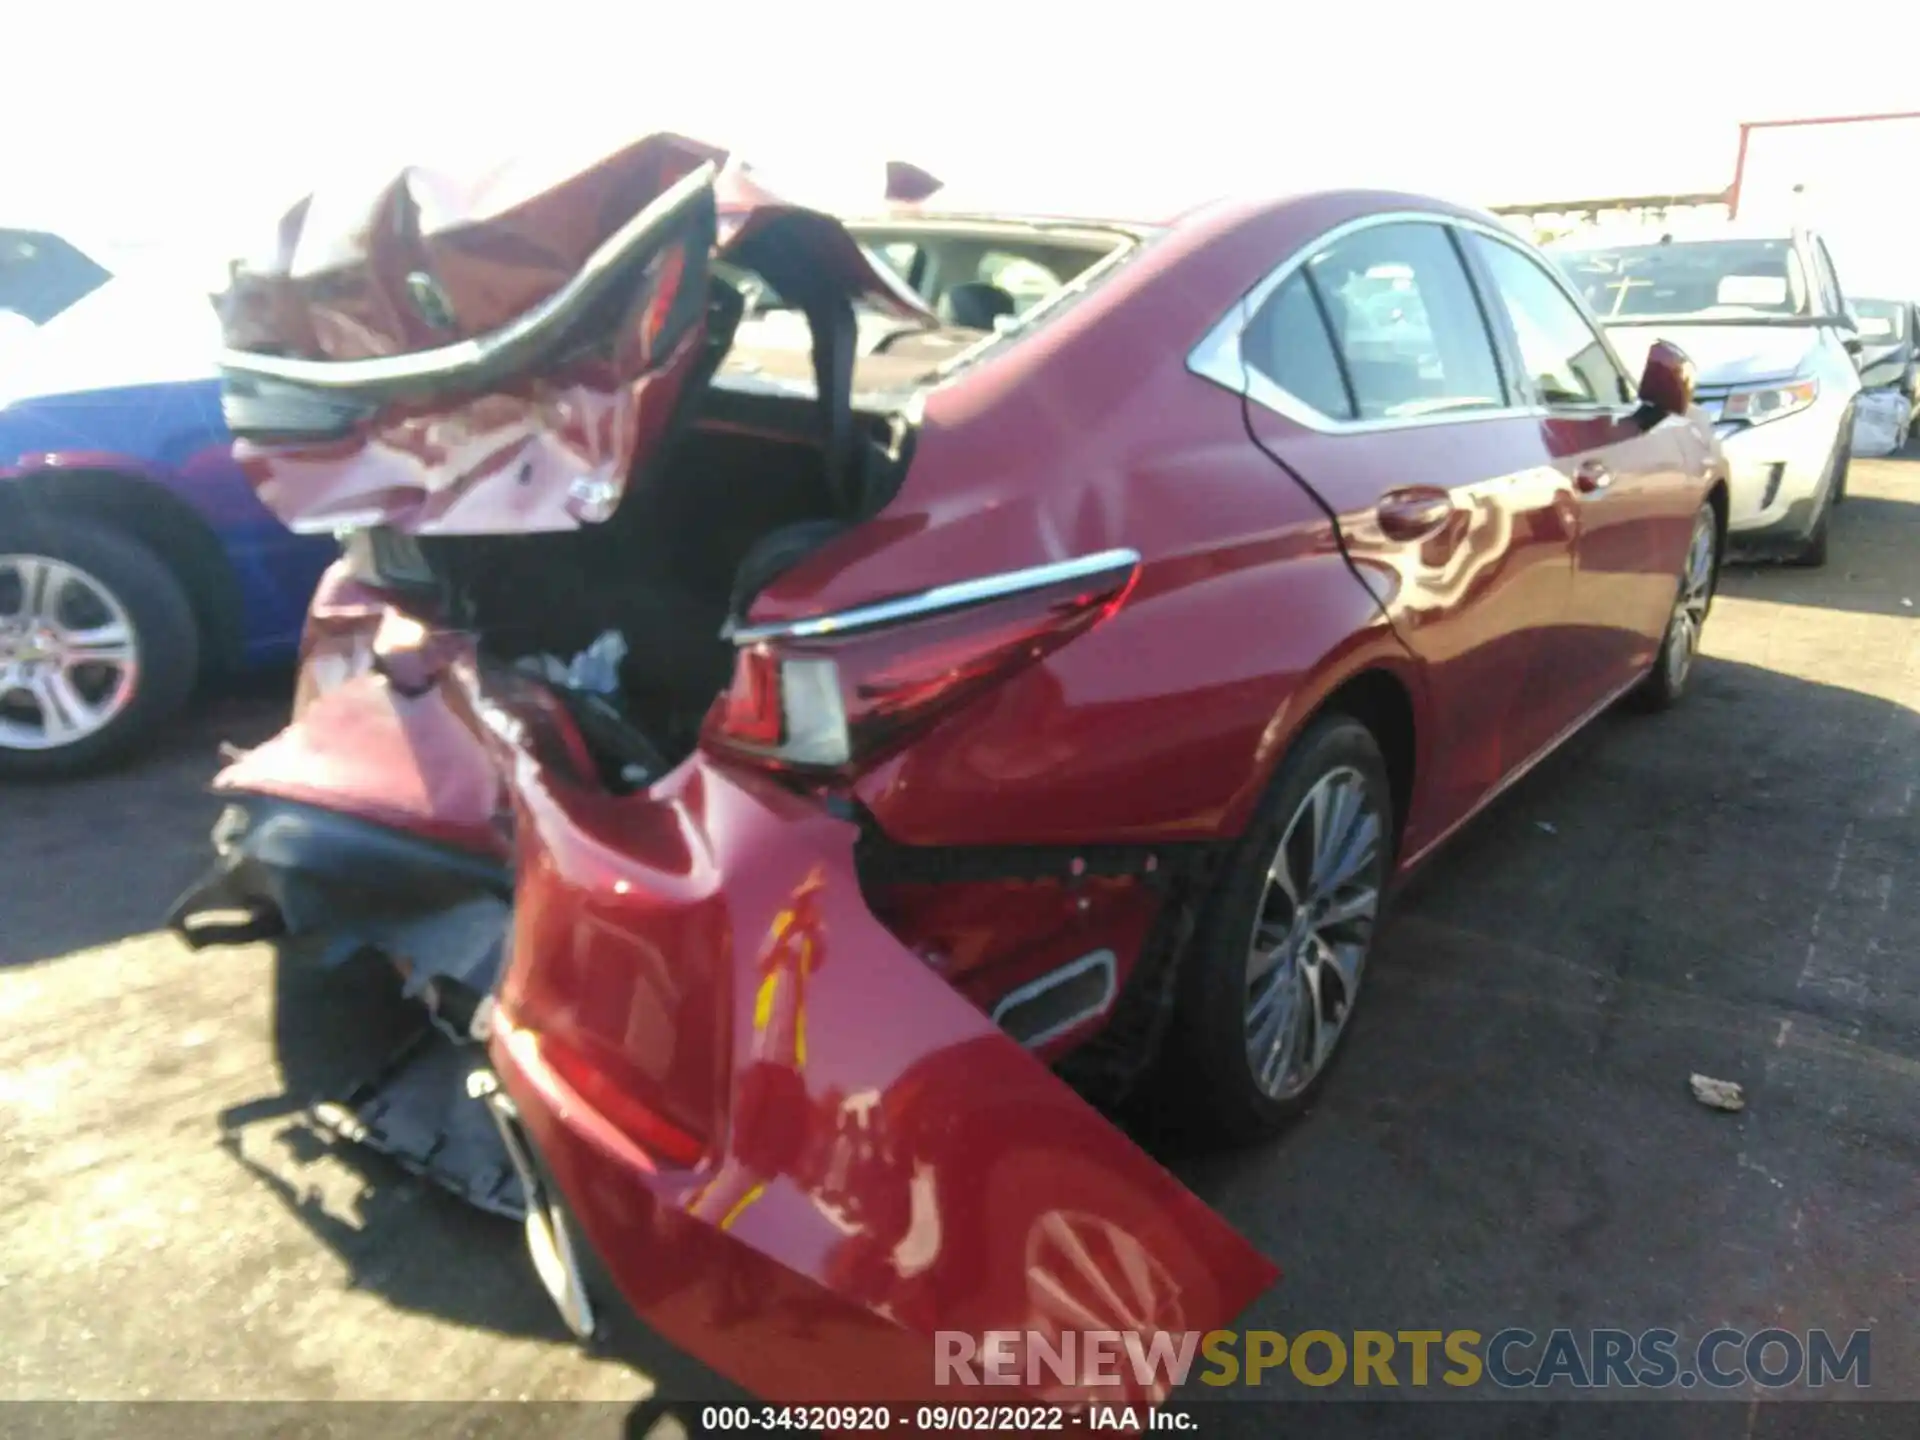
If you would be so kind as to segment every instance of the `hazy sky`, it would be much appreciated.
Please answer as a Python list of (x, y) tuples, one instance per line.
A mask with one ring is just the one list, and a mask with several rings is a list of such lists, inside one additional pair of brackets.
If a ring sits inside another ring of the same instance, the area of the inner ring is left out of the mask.
[(40, 222), (143, 240), (170, 233), (187, 249), (223, 255), (255, 247), (263, 224), (330, 172), (627, 138), (667, 126), (738, 146), (771, 165), (912, 158), (955, 184), (1000, 193), (1010, 207), (1083, 193), (1197, 198), (1224, 188), (1383, 182), (1425, 188), (1483, 204), (1567, 195), (1720, 186), (1731, 177), (1739, 120), (1920, 107), (1920, 11), (1827, 0), (1804, 31), (1785, 8), (1397, 3), (1078, 5), (980, 0), (958, 5), (593, 3), (569, 0), (461, 4), (182, 0), (138, 9), (79, 3), (6, 19), (6, 116), (0, 144), (0, 223)]

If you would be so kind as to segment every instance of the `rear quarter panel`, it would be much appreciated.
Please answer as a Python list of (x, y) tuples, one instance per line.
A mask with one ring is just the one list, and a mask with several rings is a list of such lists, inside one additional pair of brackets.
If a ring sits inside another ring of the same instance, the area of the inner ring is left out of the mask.
[(858, 795), (892, 839), (931, 846), (1193, 839), (1238, 833), (1289, 738), (1336, 683), (1363, 667), (1388, 666), (1417, 688), (1406, 652), (1342, 557), (1326, 515), (1248, 439), (1240, 400), (1186, 370), (1189, 350), (1259, 277), (1314, 234), (1392, 198), (1350, 194), (1219, 210), (1144, 247), (1121, 271), (1029, 335), (929, 395), (909, 476), (883, 515), (789, 572), (753, 607), (754, 622), (790, 619), (961, 579), (1127, 546), (1143, 555), (1141, 579), (1125, 605), (1099, 626), (958, 713), (863, 779)]

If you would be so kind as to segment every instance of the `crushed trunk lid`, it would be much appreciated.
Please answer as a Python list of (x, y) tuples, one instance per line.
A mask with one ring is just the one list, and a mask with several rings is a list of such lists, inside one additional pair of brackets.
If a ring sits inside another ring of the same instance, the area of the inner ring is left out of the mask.
[[(224, 402), (238, 458), (265, 504), (294, 530), (330, 532), (381, 524), (417, 534), (473, 534), (570, 529), (608, 519), (629, 485), (641, 482), (726, 354), (740, 310), (711, 279), (715, 259), (761, 273), (808, 314), (816, 352), (833, 347), (840, 315), (858, 304), (923, 324), (937, 323), (917, 296), (830, 216), (779, 197), (725, 151), (674, 135), (653, 135), (573, 175), (508, 168), (471, 179), (408, 169), (368, 199), (309, 196), (287, 214), (271, 255), (236, 267), (218, 304), (224, 327)], [(821, 404), (844, 401), (822, 385)]]

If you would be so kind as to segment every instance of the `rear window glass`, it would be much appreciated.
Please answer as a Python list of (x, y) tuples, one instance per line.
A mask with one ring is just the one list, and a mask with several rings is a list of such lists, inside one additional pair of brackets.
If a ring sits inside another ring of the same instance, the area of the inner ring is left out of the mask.
[(1856, 300), (1854, 306), (1861, 334), (1867, 338), (1886, 341), (1900, 341), (1907, 338), (1908, 322), (1908, 307), (1903, 303), (1878, 300)]

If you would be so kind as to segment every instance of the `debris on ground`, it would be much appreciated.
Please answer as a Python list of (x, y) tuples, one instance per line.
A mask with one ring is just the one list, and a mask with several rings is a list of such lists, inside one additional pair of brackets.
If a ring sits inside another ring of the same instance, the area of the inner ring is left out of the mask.
[(1705, 1106), (1724, 1111), (1735, 1112), (1743, 1110), (1745, 1106), (1743, 1087), (1735, 1082), (1718, 1079), (1695, 1073), (1690, 1078), (1691, 1089), (1695, 1099)]
[(1557, 834), (1557, 828), (1553, 823), (1543, 820), (1535, 822), (1537, 828), (1543, 832), (1549, 834)]

